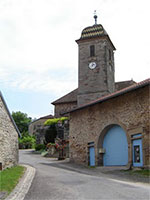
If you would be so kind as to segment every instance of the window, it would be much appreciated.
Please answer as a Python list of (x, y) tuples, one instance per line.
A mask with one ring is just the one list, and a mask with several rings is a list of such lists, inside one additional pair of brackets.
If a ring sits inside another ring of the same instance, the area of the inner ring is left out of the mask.
[(90, 57), (96, 56), (95, 55), (95, 47), (96, 46), (92, 45), (90, 47)]
[(111, 50), (109, 48), (109, 61), (111, 61)]
[(136, 163), (140, 163), (140, 146), (139, 145), (135, 145), (134, 148), (134, 162)]

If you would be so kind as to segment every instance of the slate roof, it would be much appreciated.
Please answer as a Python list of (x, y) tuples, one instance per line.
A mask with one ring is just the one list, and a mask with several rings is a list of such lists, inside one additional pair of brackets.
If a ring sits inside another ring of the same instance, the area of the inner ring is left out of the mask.
[(77, 98), (78, 88), (74, 90), (60, 98), (53, 102), (52, 103), (54, 106), (55, 104), (68, 103), (77, 102)]
[(115, 91), (117, 91), (130, 86), (136, 83), (136, 82), (132, 80), (129, 80), (127, 81), (116, 82), (115, 85)]
[(29, 125), (39, 120), (43, 119), (47, 120), (45, 119), (53, 119), (55, 117), (52, 115), (47, 115), (42, 117), (41, 117), (31, 122)]
[(52, 115), (48, 115), (40, 118), (38, 119), (51, 119), (55, 117)]
[(0, 96), (4, 105), (9, 116), (11, 121), (14, 126), (14, 128), (15, 128), (17, 132), (19, 137), (21, 137), (21, 134), (12, 116), (10, 113), (6, 103), (2, 94), (0, 90)]
[[(77, 98), (78, 88), (74, 90), (60, 98), (53, 102), (51, 103), (54, 105), (64, 103), (69, 103), (76, 102), (77, 104)], [(135, 82), (132, 80), (128, 80), (130, 81), (126, 81), (116, 82), (115, 85), (116, 90), (119, 90), (134, 84)]]
[(89, 103), (76, 108), (71, 110), (67, 112), (62, 113), (65, 114), (69, 113), (86, 108), (94, 105), (108, 100), (116, 97), (127, 93), (143, 87), (147, 85), (150, 85), (150, 78), (148, 79), (147, 79), (138, 83), (136, 83), (130, 86), (115, 92), (110, 94), (97, 99), (98, 100), (93, 101)]

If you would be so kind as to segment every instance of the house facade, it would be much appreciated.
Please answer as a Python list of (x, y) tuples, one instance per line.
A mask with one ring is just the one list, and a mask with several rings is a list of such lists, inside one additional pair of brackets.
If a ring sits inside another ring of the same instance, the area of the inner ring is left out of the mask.
[[(60, 98), (53, 102), (52, 103), (54, 106), (54, 113), (55, 113), (54, 115), (57, 119), (57, 117), (61, 117), (63, 113), (64, 117), (65, 116), (69, 116), (69, 114), (64, 114), (66, 112), (71, 110), (75, 108), (77, 108), (77, 102), (78, 88), (74, 90)], [(121, 89), (125, 88), (134, 84), (136, 82), (132, 80), (128, 80), (128, 81), (115, 82), (115, 91), (117, 91)]]
[(36, 143), (39, 144), (44, 144), (45, 140), (45, 135), (46, 127), (44, 126), (44, 122), (48, 120), (48, 119), (52, 119), (55, 118), (51, 115), (46, 115), (48, 116), (44, 116), (30, 123), (28, 129), (30, 135), (34, 135), (36, 138)]
[(37, 119), (29, 124), (28, 130), (30, 135), (35, 135), (36, 133), (39, 129), (39, 128), (43, 128), (44, 127), (44, 123), (46, 120), (54, 118), (52, 115), (46, 115), (48, 116), (41, 117), (38, 119)]
[[(57, 100), (53, 103), (58, 114), (70, 115), (69, 146), (70, 144), (70, 160), (82, 164), (93, 166), (97, 165), (102, 166), (120, 166), (149, 167), (149, 150), (150, 152), (149, 138), (150, 134), (149, 129), (149, 116), (150, 108), (149, 106), (150, 80), (148, 79), (139, 83), (134, 82), (133, 80), (127, 81), (115, 82), (115, 64), (114, 55), (115, 47), (106, 31), (102, 25), (97, 23), (97, 17), (95, 14), (95, 24), (92, 26), (86, 27), (81, 33), (80, 39), (76, 40), (79, 49), (78, 80), (78, 87), (74, 93), (74, 107), (72, 107), (70, 111), (70, 106), (67, 107), (67, 103), (72, 94), (72, 92)], [(63, 107), (65, 101), (65, 107)]]
[(18, 161), (18, 137), (20, 134), (18, 129), (10, 113), (3, 97), (1, 91), (0, 93), (0, 169), (2, 170), (8, 167), (13, 167), (11, 166), (17, 165)]
[[(54, 113), (56, 114), (54, 114), (56, 118), (61, 116), (61, 114), (72, 109), (77, 107), (77, 99), (78, 89), (76, 89), (71, 92), (67, 94), (53, 102), (51, 103), (55, 106), (54, 110), (55, 108)], [(68, 114), (65, 115), (68, 116)]]
[(70, 159), (75, 162), (86, 165), (95, 166), (124, 166), (144, 167), (146, 168), (150, 166), (150, 152), (149, 154), (150, 146), (149, 141), (150, 131), (149, 133), (150, 127), (149, 115), (150, 113), (149, 107), (150, 91), (150, 79), (149, 79), (129, 87), (101, 98), (91, 103), (84, 106), (79, 107), (75, 109), (70, 112), (70, 130), (69, 134), (70, 150)]

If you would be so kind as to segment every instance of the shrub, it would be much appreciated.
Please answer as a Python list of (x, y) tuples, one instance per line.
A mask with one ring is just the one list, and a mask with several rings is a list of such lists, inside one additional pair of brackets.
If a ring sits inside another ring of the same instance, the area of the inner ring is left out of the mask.
[(45, 157), (48, 155), (48, 152), (44, 150), (41, 152), (41, 154), (44, 158)]
[(28, 136), (30, 135), (26, 136), (21, 138), (19, 138), (19, 148), (21, 149), (25, 149), (34, 148), (35, 142), (35, 140), (34, 136)]
[(35, 147), (36, 152), (37, 151), (43, 150), (47, 147), (43, 144), (36, 144)]
[[(48, 143), (55, 143), (55, 139), (57, 136), (60, 137), (60, 135), (59, 136), (57, 130), (58, 132), (57, 128), (59, 127), (57, 125), (59, 121), (61, 124), (64, 124), (64, 121), (69, 119), (67, 118), (69, 117), (60, 117), (62, 118), (47, 119), (49, 120), (45, 121), (44, 125), (47, 126), (48, 126), (48, 127), (45, 133), (45, 142)], [(62, 130), (59, 134), (64, 134), (62, 133), (63, 131), (63, 129)], [(62, 127), (63, 128), (63, 125)]]
[(54, 143), (55, 141), (55, 137), (56, 139), (57, 133), (56, 127), (54, 124), (50, 126), (46, 131), (45, 135), (45, 139), (46, 143)]

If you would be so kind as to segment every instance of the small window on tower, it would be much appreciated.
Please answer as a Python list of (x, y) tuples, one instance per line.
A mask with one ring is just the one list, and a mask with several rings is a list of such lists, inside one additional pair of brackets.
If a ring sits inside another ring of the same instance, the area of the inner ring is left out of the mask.
[(95, 47), (96, 46), (92, 45), (90, 47), (90, 57), (96, 56), (95, 55)]
[(109, 48), (109, 61), (111, 61), (111, 50)]

